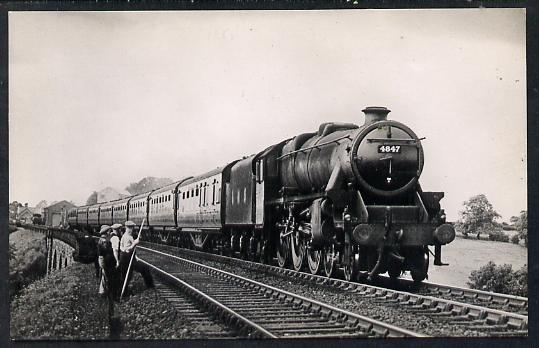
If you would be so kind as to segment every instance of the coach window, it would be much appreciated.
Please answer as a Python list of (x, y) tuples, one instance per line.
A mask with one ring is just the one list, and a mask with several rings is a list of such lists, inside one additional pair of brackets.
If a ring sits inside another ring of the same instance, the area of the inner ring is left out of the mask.
[(244, 201), (243, 199), (244, 203), (246, 203), (247, 197), (247, 193), (246, 195), (247, 191), (247, 189), (245, 186), (243, 194)]
[(212, 205), (216, 204), (215, 203), (215, 179), (212, 185)]
[(204, 200), (204, 206), (206, 206), (206, 195), (207, 187), (206, 189), (206, 184), (205, 182), (204, 189), (204, 197), (203, 202)]
[[(216, 204), (220, 203), (221, 189), (220, 185), (218, 188), (218, 191), (216, 199)], [(220, 182), (215, 183), (218, 185), (219, 183)]]

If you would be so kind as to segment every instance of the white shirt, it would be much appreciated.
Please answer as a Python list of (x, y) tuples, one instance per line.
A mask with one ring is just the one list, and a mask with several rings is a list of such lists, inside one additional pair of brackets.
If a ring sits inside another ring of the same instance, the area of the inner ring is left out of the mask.
[(134, 240), (133, 236), (125, 232), (121, 239), (120, 244), (120, 249), (122, 252), (126, 252), (126, 250), (132, 246), (134, 242)]
[(120, 246), (120, 240), (118, 236), (114, 235), (110, 238), (110, 241), (112, 245), (112, 249), (115, 250), (119, 250)]

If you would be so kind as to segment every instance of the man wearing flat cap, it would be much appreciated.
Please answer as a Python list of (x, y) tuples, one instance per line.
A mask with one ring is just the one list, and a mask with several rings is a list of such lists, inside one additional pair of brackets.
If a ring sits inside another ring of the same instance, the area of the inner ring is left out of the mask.
[(111, 226), (112, 230), (110, 234), (111, 235), (110, 240), (114, 258), (115, 262), (115, 266), (111, 274), (111, 287), (113, 291), (113, 295), (114, 299), (119, 299), (121, 287), (121, 280), (120, 257), (120, 229), (122, 225), (117, 223)]
[(125, 283), (125, 278), (128, 277), (126, 287), (128, 285), (132, 275), (132, 271), (135, 270), (141, 274), (147, 287), (150, 288), (154, 286), (153, 279), (149, 270), (134, 257), (131, 265), (131, 269), (128, 275), (129, 264), (134, 250), (140, 239), (140, 234), (135, 240), (133, 236), (133, 229), (136, 225), (131, 221), (126, 221), (125, 226), (126, 230), (121, 239), (120, 244), (120, 265), (122, 272), (122, 278)]
[(101, 271), (101, 277), (99, 289), (98, 291), (99, 295), (104, 296), (106, 291), (106, 284), (109, 289), (110, 294), (110, 275), (114, 267), (113, 262), (113, 255), (108, 234), (111, 229), (109, 225), (102, 225), (99, 233), (100, 237), (97, 243), (97, 247), (98, 263), (100, 267)]

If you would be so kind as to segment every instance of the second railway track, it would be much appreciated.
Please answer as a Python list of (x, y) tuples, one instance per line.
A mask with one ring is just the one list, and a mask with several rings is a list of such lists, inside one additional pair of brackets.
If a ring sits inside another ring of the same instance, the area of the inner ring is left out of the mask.
[[(426, 287), (433, 296), (390, 289), (365, 284), (353, 283), (342, 280), (312, 275), (272, 266), (226, 257), (166, 246), (147, 244), (148, 246), (186, 257), (210, 261), (214, 266), (227, 269), (232, 272), (259, 274), (261, 279), (272, 274), (283, 279), (276, 284), (287, 283), (286, 279), (296, 279), (297, 284), (289, 282), (291, 289), (295, 288), (304, 294), (319, 295), (323, 298), (335, 296), (334, 302), (345, 309), (364, 314), (376, 312), (376, 305), (383, 309), (379, 311), (397, 314), (374, 317), (385, 322), (388, 318), (397, 325), (407, 317), (417, 321), (424, 327), (421, 331), (429, 335), (442, 336), (527, 336), (528, 315), (517, 313), (527, 307), (527, 299), (502, 294), (488, 293), (490, 297), (486, 296), (483, 292), (474, 290), (464, 291), (454, 288), (452, 294), (439, 284), (427, 284)], [(503, 305), (516, 311), (512, 312), (489, 307), (485, 304), (492, 304), (488, 300), (493, 297), (497, 299), (495, 306)], [(368, 303), (365, 308), (353, 302), (356, 298), (358, 303)], [(414, 325), (403, 326), (415, 331)], [(311, 293), (302, 288), (312, 288)], [(441, 292), (443, 295), (436, 295), (436, 291)], [(473, 304), (481, 301), (483, 305)], [(469, 302), (459, 301), (460, 298)]]
[(349, 312), (324, 303), (211, 267), (162, 252), (140, 246), (138, 257), (169, 283), (177, 285), (219, 316), (229, 325), (237, 328), (239, 336), (252, 337), (279, 338), (334, 337), (424, 337), (425, 335)]

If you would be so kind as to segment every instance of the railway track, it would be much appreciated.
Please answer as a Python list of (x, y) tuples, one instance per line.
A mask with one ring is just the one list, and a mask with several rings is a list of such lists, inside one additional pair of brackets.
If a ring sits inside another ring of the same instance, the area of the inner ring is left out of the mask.
[[(481, 306), (486, 306), (493, 309), (497, 309), (509, 312), (512, 312), (526, 316), (528, 315), (528, 299), (529, 298), (498, 293), (483, 291), (475, 289), (469, 289), (451, 286), (449, 285), (426, 282), (422, 282), (419, 293), (469, 303)], [(414, 283), (410, 281), (408, 283)]]
[[(417, 293), (384, 288), (372, 285), (348, 282), (344, 280), (323, 277), (281, 268), (223, 256), (167, 246), (146, 244), (159, 249), (204, 260), (212, 260), (235, 267), (240, 267), (260, 273), (273, 274), (282, 277), (292, 278), (302, 282), (314, 284), (335, 289), (342, 293), (347, 293), (372, 299), (373, 301), (398, 307), (419, 315), (425, 315), (440, 323), (457, 327), (461, 327), (467, 331), (471, 331), (478, 335), (501, 336), (526, 336), (528, 331), (527, 303), (527, 299), (507, 295), (460, 288), (430, 283), (426, 283), (423, 292)], [(507, 310), (498, 309), (500, 305)]]
[(424, 337), (425, 335), (375, 320), (311, 299), (190, 260), (145, 247), (139, 246), (137, 254), (141, 262), (145, 263), (167, 283), (173, 284), (194, 298), (206, 308), (224, 321), (229, 326), (236, 327), (239, 337), (290, 338), (323, 337)]
[(168, 283), (166, 279), (156, 282), (155, 287), (161, 297), (164, 298), (175, 311), (188, 321), (197, 325), (197, 331), (202, 337), (210, 339), (221, 339), (238, 337), (239, 333), (232, 326), (228, 325), (218, 318), (209, 309), (204, 307), (200, 302), (196, 300), (196, 296), (191, 295), (179, 289), (172, 284)]

